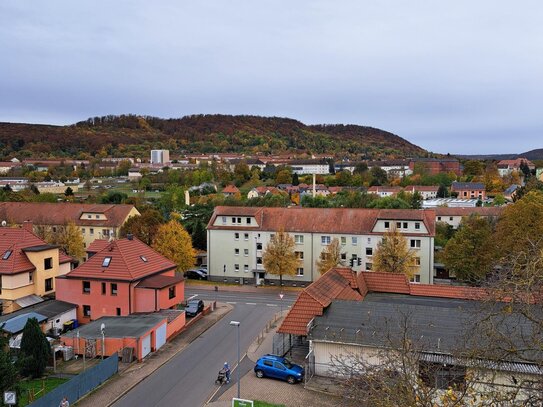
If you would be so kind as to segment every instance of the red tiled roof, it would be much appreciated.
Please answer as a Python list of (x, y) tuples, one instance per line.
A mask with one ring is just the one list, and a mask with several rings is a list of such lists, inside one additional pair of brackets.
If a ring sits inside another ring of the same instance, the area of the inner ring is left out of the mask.
[(137, 284), (137, 288), (141, 288), (160, 289), (174, 285), (184, 280), (183, 274), (176, 274), (175, 276), (157, 275), (152, 276), (146, 278), (142, 280)]
[(367, 288), (369, 292), (381, 292), (398, 293), (409, 294), (410, 292), (409, 283), (407, 277), (403, 274), (380, 272), (362, 272), (359, 274), (363, 275)]
[(109, 241), (105, 239), (96, 239), (87, 247), (86, 252), (95, 253), (96, 253), (102, 250), (109, 245)]
[[(0, 204), (0, 220), (5, 220), (9, 223), (21, 224), (26, 221), (31, 220), (36, 225), (63, 225), (72, 220), (78, 226), (119, 227), (123, 224), (134, 205), (94, 204), (60, 203), (7, 202), (0, 203)], [(85, 219), (79, 219), (83, 213), (104, 214), (107, 220)]]
[(225, 187), (222, 192), (225, 193), (234, 193), (232, 194), (238, 193), (240, 192), (238, 188), (234, 185), (230, 184)]
[[(24, 228), (12, 228), (4, 227), (0, 229), (0, 274), (15, 274), (27, 271), (33, 271), (35, 267), (25, 254), (23, 249), (39, 246), (47, 246), (46, 242), (35, 235), (31, 232)], [(6, 260), (2, 260), (2, 256), (9, 250), (13, 251)]]
[(410, 284), (410, 295), (433, 297), (447, 298), (462, 299), (479, 299), (483, 298), (485, 294), (485, 289), (474, 287), (451, 286), (424, 284)]
[[(435, 212), (431, 210), (409, 210), (345, 208), (305, 208), (293, 207), (289, 208), (269, 207), (233, 207), (217, 206), (208, 224), (208, 229), (239, 229), (244, 227), (239, 225), (234, 227), (228, 226), (214, 225), (216, 218), (220, 216), (254, 216), (259, 227), (249, 226), (248, 229), (253, 230), (276, 231), (286, 227), (288, 232), (323, 233), (371, 234), (377, 219), (404, 220), (419, 220), (425, 223), (426, 227), (432, 237), (435, 233)], [(419, 234), (424, 237), (428, 234)]]
[(59, 263), (62, 264), (70, 262), (76, 262), (76, 260), (70, 256), (69, 256), (61, 250), (59, 250)]
[[(87, 261), (67, 274), (65, 278), (80, 278), (133, 281), (142, 279), (155, 274), (177, 268), (176, 264), (166, 258), (141, 241), (134, 237), (132, 240), (127, 239), (115, 240), (93, 256)], [(103, 262), (106, 257), (111, 257), (110, 265), (106, 267), (102, 266)]]

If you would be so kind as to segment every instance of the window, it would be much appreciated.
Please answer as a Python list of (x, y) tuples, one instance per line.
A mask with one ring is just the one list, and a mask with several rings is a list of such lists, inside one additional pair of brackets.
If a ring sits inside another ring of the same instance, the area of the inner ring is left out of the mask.
[(366, 270), (367, 270), (371, 271), (372, 269), (372, 263), (366, 263)]
[(47, 270), (52, 269), (53, 267), (52, 263), (52, 259), (51, 257), (49, 258), (45, 258), (44, 261), (44, 269)]
[(56, 226), (54, 226), (53, 225), (52, 230), (55, 234), (57, 231), (57, 230)]
[(264, 365), (271, 367), (273, 366), (273, 362), (269, 360), (264, 360)]
[(235, 240), (239, 240), (239, 235), (240, 237), (239, 233), (236, 232), (235, 235)]
[(399, 229), (401, 228), (401, 222), (396, 222), (396, 228)]
[(234, 270), (235, 272), (239, 272), (240, 267), (239, 264), (235, 264), (234, 266)]
[(140, 256), (140, 259), (144, 262), (146, 262), (144, 263), (148, 262), (148, 259), (144, 256)]
[(339, 255), (341, 256), (341, 260), (346, 260), (347, 258), (347, 253), (345, 252), (343, 252)]
[(449, 221), (453, 221), (453, 217), (449, 217)]
[(341, 245), (346, 245), (346, 239), (347, 241), (346, 237), (342, 236), (341, 239)]
[(83, 305), (83, 316), (86, 317), (90, 318), (91, 314), (91, 307), (88, 305)]
[(85, 228), (81, 228), (82, 235), (83, 234), (87, 233), (86, 232)]
[(244, 235), (244, 240), (247, 241), (249, 240), (249, 235), (250, 234), (246, 233)]
[(99, 215), (95, 215), (95, 218), (98, 219), (101, 217)]
[(444, 389), (448, 389), (449, 387), (456, 388), (463, 388), (465, 381), (466, 368), (461, 366), (455, 366), (439, 363), (423, 362), (419, 362), (419, 376), (422, 382), (431, 388)]
[(246, 218), (246, 224), (249, 225), (251, 224), (251, 218)]
[(235, 224), (236, 222), (236, 218), (234, 217), (232, 217), (232, 223)]
[(225, 224), (227, 223), (227, 217), (226, 216), (222, 216), (222, 223)]
[(258, 250), (262, 250), (262, 243), (257, 243), (256, 245), (256, 249)]
[(372, 256), (373, 254), (373, 248), (369, 247), (367, 248), (366, 249), (366, 256)]
[(304, 259), (304, 253), (301, 251), (295, 251), (295, 255), (297, 259), (302, 260)]
[(262, 257), (257, 257), (257, 264), (262, 264)]
[(417, 274), (413, 277), (415, 277), (415, 281), (416, 283), (420, 283), (420, 276), (421, 275)]
[(441, 216), (438, 216), (437, 220), (438, 218), (438, 221), (441, 221)]
[(413, 248), (420, 248), (421, 246), (421, 240), (419, 239), (414, 239), (410, 240), (410, 247)]
[(239, 256), (239, 252), (240, 252), (239, 248), (235, 248), (235, 255), (238, 256)]
[(51, 278), (47, 278), (49, 279), (45, 279), (45, 291), (52, 291), (53, 289), (53, 279)]
[(110, 265), (112, 257), (105, 257), (102, 263), (102, 267), (108, 267)]
[(367, 238), (367, 244), (371, 244), (371, 238)]
[(297, 268), (297, 274), (295, 275), (299, 276), (303, 276), (304, 274), (304, 269), (302, 267), (298, 267), (300, 268)]
[(244, 256), (247, 257), (249, 256), (249, 249), (244, 249)]
[(118, 292), (118, 288), (117, 283), (111, 283), (110, 286), (110, 291), (112, 296), (116, 296)]
[(109, 229), (102, 229), (102, 232), (103, 236), (108, 237), (109, 237), (110, 232)]
[(90, 294), (91, 292), (91, 285), (90, 281), (83, 281), (82, 284), (82, 292), (85, 294)]
[(420, 230), (420, 223), (418, 222), (415, 223), (415, 228), (416, 230)]
[(172, 286), (171, 288), (170, 286), (168, 290), (169, 294), (169, 299), (172, 299), (176, 297), (176, 286)]
[(295, 243), (298, 244), (303, 244), (304, 242), (304, 236), (302, 235), (297, 235), (293, 236), (295, 237)]
[(32, 284), (33, 282), (33, 272), (29, 272), (29, 283)]
[(104, 295), (106, 294), (106, 284), (107, 283), (103, 282), (101, 284), (101, 294)]
[(353, 237), (351, 238), (352, 242), (352, 245), (355, 246), (356, 246), (358, 242), (358, 238), (357, 237)]
[(420, 257), (415, 257), (414, 262), (415, 260), (415, 265), (418, 266), (422, 265), (421, 264), (421, 260)]
[(92, 215), (88, 214), (90, 215), (87, 215), (88, 220), (89, 219), (92, 219)]
[(2, 259), (3, 260), (8, 260), (12, 253), (12, 250), (8, 250), (3, 254)]
[(117, 316), (121, 316), (121, 308), (117, 307), (116, 310), (116, 314)]
[(240, 217), (237, 218), (237, 223), (241, 224), (242, 222)]
[(92, 236), (94, 233), (94, 229), (93, 228), (89, 228), (89, 232)]
[(390, 223), (389, 221), (385, 221), (384, 223), (384, 227), (385, 229), (389, 229), (390, 227)]
[(321, 236), (321, 244), (324, 245), (329, 245), (331, 242), (331, 237), (329, 236)]
[(403, 228), (406, 229), (408, 228), (408, 222), (403, 222)]
[(245, 264), (244, 267), (244, 272), (247, 273), (249, 272), (249, 265)]

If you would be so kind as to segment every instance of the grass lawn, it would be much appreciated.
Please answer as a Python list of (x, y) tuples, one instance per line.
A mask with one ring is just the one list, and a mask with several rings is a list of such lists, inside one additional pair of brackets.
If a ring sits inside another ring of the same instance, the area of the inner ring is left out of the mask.
[[(34, 400), (41, 397), (45, 394), (49, 392), (65, 382), (69, 380), (66, 379), (56, 378), (44, 378), (40, 379), (24, 380), (20, 382), (20, 386), (21, 392), (19, 404), (21, 406), (25, 406), (29, 404), (29, 390), (33, 390), (36, 395)], [(45, 391), (41, 391), (43, 387), (45, 387)]]
[(284, 407), (286, 406), (282, 404), (280, 405), (276, 404), (272, 404), (262, 401), (255, 400), (254, 403), (254, 407)]

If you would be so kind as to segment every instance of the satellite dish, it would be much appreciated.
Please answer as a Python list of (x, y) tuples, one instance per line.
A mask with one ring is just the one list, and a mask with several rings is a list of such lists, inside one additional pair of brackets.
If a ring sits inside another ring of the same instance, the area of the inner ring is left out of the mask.
[(7, 223), (4, 219), (1, 223), (2, 228), (3, 227), (6, 227), (7, 225)]

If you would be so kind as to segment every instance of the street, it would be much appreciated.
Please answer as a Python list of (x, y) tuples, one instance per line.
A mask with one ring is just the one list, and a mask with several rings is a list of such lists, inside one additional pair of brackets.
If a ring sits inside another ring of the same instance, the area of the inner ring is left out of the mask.
[[(226, 360), (233, 369), (237, 362), (237, 329), (240, 329), (240, 338), (241, 358), (245, 354), (249, 346), (273, 315), (279, 311), (282, 301), (285, 309), (293, 303), (298, 293), (287, 294), (280, 300), (277, 293), (250, 293), (221, 291), (217, 292), (191, 288), (186, 290), (186, 298), (196, 295), (205, 301), (217, 300), (235, 305), (233, 311), (190, 344), (187, 348), (130, 391), (114, 405), (118, 407), (147, 406), (184, 406), (189, 407), (202, 406), (217, 388), (214, 382), (218, 372)], [(241, 322), (239, 328), (229, 325), (232, 320)], [(233, 382), (236, 377), (235, 369), (232, 375)]]

